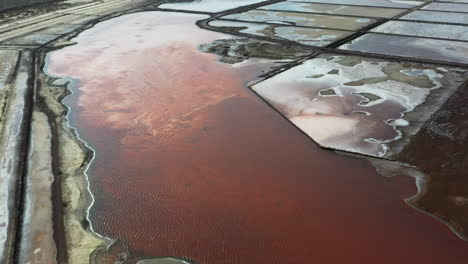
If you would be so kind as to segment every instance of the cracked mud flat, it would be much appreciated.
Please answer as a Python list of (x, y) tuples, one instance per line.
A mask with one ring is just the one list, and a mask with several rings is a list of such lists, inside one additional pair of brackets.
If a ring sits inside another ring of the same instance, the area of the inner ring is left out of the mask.
[[(395, 143), (416, 134), (420, 127), (440, 106), (453, 92), (464, 81), (464, 70), (458, 69), (437, 68), (414, 64), (395, 63), (357, 57), (322, 55), (253, 86), (253, 90), (270, 103), (300, 129), (323, 147), (378, 157), (389, 157), (400, 152), (390, 147)], [(431, 94), (440, 89), (442, 91), (435, 96), (443, 99), (429, 100), (431, 107), (418, 108), (431, 98)], [(411, 129), (410, 134), (402, 132), (405, 127)]]
[[(127, 258), (127, 262), (154, 263), (171, 260), (153, 258), (161, 256), (176, 256), (195, 263), (390, 263), (464, 263), (468, 256), (468, 246), (451, 233), (445, 225), (410, 208), (401, 200), (417, 192), (413, 180), (404, 176), (388, 179), (381, 177), (367, 161), (339, 155), (320, 149), (247, 89), (246, 84), (274, 64), (270, 61), (251, 60), (229, 65), (219, 63), (216, 55), (199, 52), (197, 46), (228, 37), (223, 35), (198, 29), (193, 22), (206, 17), (171, 13), (149, 12), (119, 17), (99, 24), (74, 39), (78, 44), (50, 53), (48, 57), (47, 73), (74, 81), (70, 87), (74, 94), (64, 101), (71, 107), (70, 121), (82, 137), (95, 151), (96, 156), (87, 174), (95, 201), (91, 209), (90, 219), (96, 232), (117, 240), (107, 256), (102, 254), (99, 263), (110, 263)], [(160, 35), (168, 36), (163, 42)], [(432, 83), (425, 80), (430, 89)]]

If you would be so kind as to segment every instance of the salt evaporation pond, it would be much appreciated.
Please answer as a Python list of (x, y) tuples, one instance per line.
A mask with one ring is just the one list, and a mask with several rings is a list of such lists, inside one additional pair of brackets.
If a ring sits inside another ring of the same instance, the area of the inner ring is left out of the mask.
[(176, 3), (166, 3), (159, 6), (160, 8), (182, 10), (190, 11), (209, 12), (219, 12), (231, 9), (240, 7), (260, 3), (266, 0), (196, 0), (192, 1), (188, 0), (188, 1)]
[(239, 263), (243, 264), (280, 263), (464, 263), (468, 257), (468, 245), (453, 234), (444, 224), (411, 208), (402, 200), (416, 193), (415, 181), (408, 177), (386, 178), (379, 175), (367, 161), (322, 150), (247, 88), (247, 83), (272, 66), (272, 62), (255, 60), (232, 65), (218, 63), (217, 56), (198, 51), (198, 45), (229, 37), (222, 34), (199, 29), (194, 23), (206, 16), (160, 12), (144, 12), (121, 16), (101, 23), (87, 30), (74, 39), (77, 44), (49, 53), (46, 71), (51, 75), (76, 79), (70, 87), (74, 93), (64, 101), (71, 108), (70, 123), (94, 150), (96, 155), (87, 173), (95, 201), (90, 211), (90, 220), (97, 233), (117, 240), (116, 248), (128, 251), (131, 264), (142, 258), (165, 256), (181, 257), (202, 264)]

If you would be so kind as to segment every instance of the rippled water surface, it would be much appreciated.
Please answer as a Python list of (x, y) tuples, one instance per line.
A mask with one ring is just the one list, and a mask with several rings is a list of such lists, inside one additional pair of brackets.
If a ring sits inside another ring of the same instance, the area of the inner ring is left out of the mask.
[(413, 179), (401, 177), (389, 180), (377, 174), (368, 162), (322, 150), (277, 113), (249, 91), (245, 84), (272, 66), (271, 62), (253, 61), (232, 65), (218, 63), (215, 55), (199, 52), (198, 45), (229, 36), (199, 29), (193, 22), (206, 17), (173, 13), (148, 12), (122, 16), (99, 24), (75, 38), (77, 44), (48, 54), (47, 72), (56, 76), (69, 77), (77, 80), (72, 87), (74, 94), (65, 101), (71, 108), (71, 123), (96, 152), (96, 156), (88, 172), (95, 203), (91, 210), (91, 221), (96, 232), (118, 240), (131, 254), (131, 262), (143, 257), (170, 256), (184, 257), (200, 264), (322, 263), (465, 263), (468, 258), (468, 246), (437, 221), (407, 206), (403, 200), (417, 191)]

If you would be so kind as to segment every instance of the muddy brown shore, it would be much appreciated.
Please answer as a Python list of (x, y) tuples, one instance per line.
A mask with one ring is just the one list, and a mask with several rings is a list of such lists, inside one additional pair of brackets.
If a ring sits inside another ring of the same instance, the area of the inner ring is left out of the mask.
[(468, 237), (468, 214), (466, 209), (468, 205), (468, 194), (467, 190), (468, 184), (468, 157), (466, 149), (468, 142), (468, 107), (466, 103), (468, 99), (468, 83), (465, 83), (432, 118), (418, 135), (400, 156), (403, 161), (416, 166), (427, 175), (428, 181), (423, 191), (411, 203), (422, 210), (431, 214), (444, 221), (466, 241)]

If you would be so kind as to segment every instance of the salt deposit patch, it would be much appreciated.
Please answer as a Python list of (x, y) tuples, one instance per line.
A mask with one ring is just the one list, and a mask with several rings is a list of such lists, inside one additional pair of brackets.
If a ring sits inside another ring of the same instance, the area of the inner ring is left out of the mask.
[(400, 140), (406, 136), (402, 131), (403, 127), (419, 126), (426, 121), (424, 117), (406, 117), (408, 112), (418, 111), (418, 106), (423, 105), (434, 90), (442, 89), (441, 81), (447, 73), (447, 69), (442, 70), (415, 64), (407, 64), (354, 57), (322, 55), (255, 85), (251, 88), (268, 101), (300, 129), (322, 146), (335, 149), (379, 157), (386, 157), (390, 148), (390, 144)]

